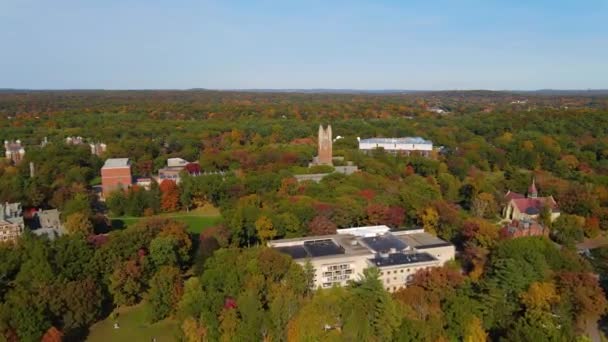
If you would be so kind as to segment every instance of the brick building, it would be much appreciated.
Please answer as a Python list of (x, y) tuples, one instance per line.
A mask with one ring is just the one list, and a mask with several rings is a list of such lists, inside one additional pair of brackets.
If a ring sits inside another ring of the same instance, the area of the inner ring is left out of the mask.
[(105, 197), (113, 191), (120, 189), (125, 189), (131, 186), (132, 184), (131, 164), (128, 158), (109, 158), (105, 163), (101, 170), (102, 184), (102, 195)]

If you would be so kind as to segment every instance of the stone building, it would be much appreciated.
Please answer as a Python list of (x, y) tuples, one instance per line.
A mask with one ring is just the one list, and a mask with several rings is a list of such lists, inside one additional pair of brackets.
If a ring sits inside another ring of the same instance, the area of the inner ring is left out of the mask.
[(6, 140), (4, 141), (5, 155), (6, 159), (11, 160), (15, 165), (20, 163), (24, 157), (25, 153), (25, 150), (20, 140), (10, 141)]
[[(90, 148), (91, 154), (93, 154), (99, 156), (104, 153), (107, 149), (107, 145), (105, 143), (97, 142), (95, 143), (90, 143), (88, 144)], [(79, 136), (74, 137), (70, 136), (65, 138), (66, 144), (75, 145), (80, 145), (85, 144), (85, 140), (83, 137)]]
[(333, 152), (332, 147), (333, 143), (332, 138), (332, 129), (330, 124), (325, 128), (320, 124), (318, 134), (318, 156), (314, 158), (313, 163), (315, 165), (326, 165), (333, 166)]
[(519, 220), (523, 221), (536, 220), (544, 208), (549, 208), (551, 222), (560, 217), (560, 211), (557, 203), (552, 196), (538, 197), (538, 191), (535, 184), (535, 180), (533, 179), (526, 195), (510, 191), (509, 190), (505, 196), (506, 202), (507, 203), (503, 210), (503, 217), (507, 220)]
[(15, 241), (20, 237), (23, 232), (24, 228), (24, 222), (22, 208), (20, 203), (5, 203), (4, 205), (0, 204), (0, 242), (11, 242)]

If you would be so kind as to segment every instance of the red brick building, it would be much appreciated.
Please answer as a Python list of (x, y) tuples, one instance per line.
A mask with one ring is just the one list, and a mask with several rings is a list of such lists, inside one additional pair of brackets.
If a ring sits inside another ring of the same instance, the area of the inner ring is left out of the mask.
[(549, 229), (544, 228), (542, 225), (535, 221), (531, 220), (513, 220), (512, 222), (506, 223), (500, 231), (500, 236), (506, 239), (511, 238), (515, 238), (527, 236), (549, 236)]
[(101, 170), (102, 184), (102, 195), (105, 197), (113, 191), (120, 189), (126, 189), (132, 185), (131, 164), (128, 158), (113, 158), (107, 159)]

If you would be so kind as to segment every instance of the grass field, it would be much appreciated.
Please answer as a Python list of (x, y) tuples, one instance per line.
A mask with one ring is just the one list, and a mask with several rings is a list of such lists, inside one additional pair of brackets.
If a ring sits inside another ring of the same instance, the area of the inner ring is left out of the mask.
[[(167, 319), (153, 324), (149, 324), (146, 319), (146, 308), (145, 303), (130, 307), (125, 307), (117, 309), (119, 316), (115, 319), (110, 316), (105, 320), (97, 323), (91, 327), (89, 335), (85, 341), (98, 342), (105, 342), (109, 341), (116, 342), (128, 342), (151, 341), (155, 337), (157, 342), (176, 341), (179, 331), (179, 327), (175, 321)], [(114, 322), (119, 323), (119, 329), (114, 329)]]
[[(157, 215), (157, 217), (162, 217), (171, 218), (184, 223), (188, 225), (188, 230), (192, 233), (199, 233), (205, 229), (218, 223), (220, 219), (219, 211), (216, 208), (209, 206), (195, 209), (188, 212), (183, 212), (169, 213)], [(146, 217), (134, 217), (124, 216), (122, 217), (109, 217), (112, 221), (112, 226), (116, 228), (123, 228), (133, 224), (142, 219), (146, 219)]]

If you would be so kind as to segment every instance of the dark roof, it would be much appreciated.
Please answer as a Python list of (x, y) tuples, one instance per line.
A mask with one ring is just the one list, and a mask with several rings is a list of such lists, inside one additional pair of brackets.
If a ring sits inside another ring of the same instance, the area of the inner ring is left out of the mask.
[(407, 245), (402, 241), (394, 236), (390, 234), (381, 235), (372, 237), (365, 237), (361, 239), (365, 242), (370, 248), (376, 252), (381, 253), (385, 253), (390, 252), (392, 248), (397, 251), (401, 251), (407, 248)]
[(437, 259), (427, 253), (393, 253), (385, 257), (379, 256), (369, 260), (379, 267), (386, 266), (398, 265), (411, 264), (421, 262), (426, 262), (435, 260)]
[(324, 239), (322, 240), (317, 240), (305, 241), (303, 245), (304, 247), (312, 257), (316, 257), (334, 255), (344, 254), (345, 252), (343, 248), (335, 243), (332, 239)]
[(274, 247), (277, 251), (290, 255), (294, 259), (300, 259), (310, 257), (318, 257), (345, 254), (345, 250), (331, 239), (321, 239), (319, 240), (313, 240), (305, 241), (302, 245), (286, 246)]
[(295, 246), (275, 247), (276, 250), (282, 253), (290, 255), (293, 259), (299, 259), (304, 258), (309, 256), (309, 255), (305, 248), (301, 245), (300, 245)]

